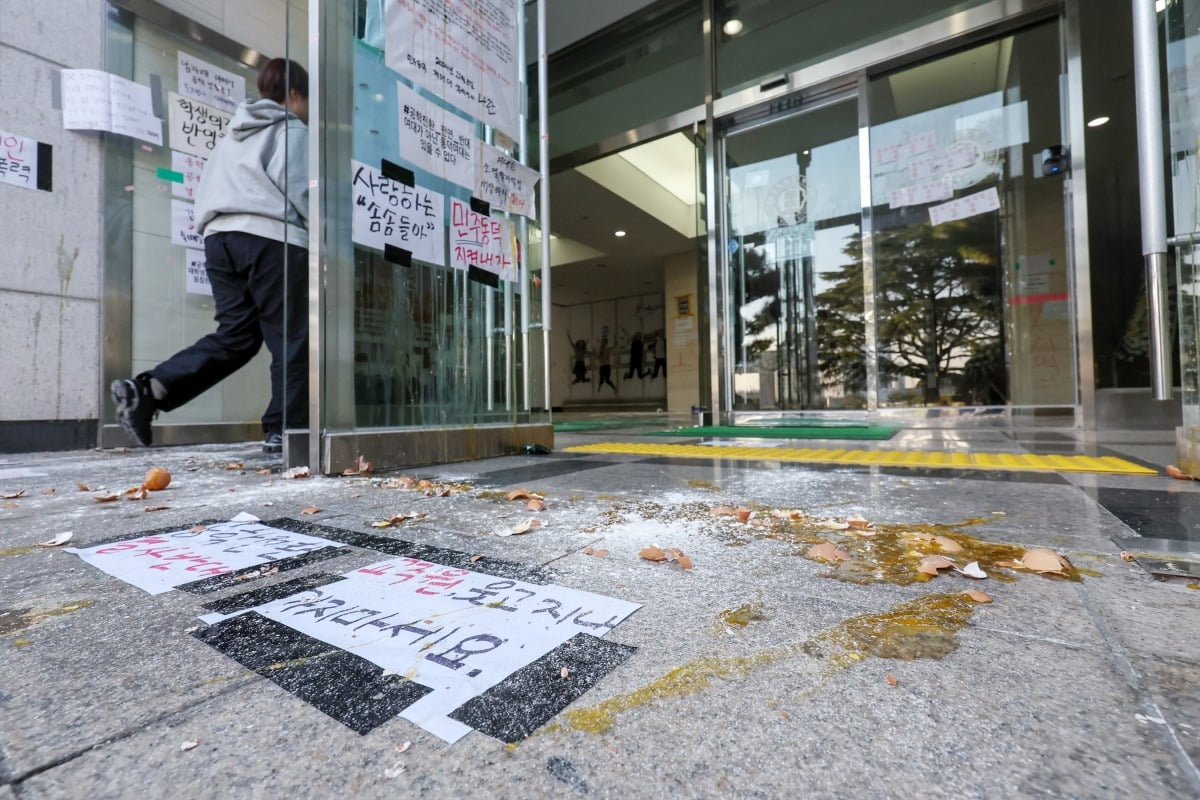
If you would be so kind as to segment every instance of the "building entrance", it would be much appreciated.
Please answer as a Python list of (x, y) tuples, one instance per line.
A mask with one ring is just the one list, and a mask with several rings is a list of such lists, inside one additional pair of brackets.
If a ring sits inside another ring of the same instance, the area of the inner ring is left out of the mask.
[(1060, 23), (1054, 19), (899, 70), (848, 76), (843, 92), (832, 91), (812, 102), (773, 101), (788, 111), (727, 128), (721, 146), (726, 207), (724, 240), (729, 388), (732, 411), (903, 408), (917, 406), (1075, 406), (1078, 394), (1074, 337), (1076, 313), (1066, 222), (1068, 148), (1062, 124)]

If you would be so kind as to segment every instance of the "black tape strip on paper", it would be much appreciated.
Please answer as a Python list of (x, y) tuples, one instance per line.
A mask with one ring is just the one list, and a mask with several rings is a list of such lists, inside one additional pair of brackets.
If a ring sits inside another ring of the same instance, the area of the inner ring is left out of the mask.
[(53, 147), (49, 144), (38, 142), (38, 173), (36, 178), (37, 184), (37, 189), (49, 192), (53, 191)]
[(498, 288), (500, 282), (497, 274), (482, 269), (474, 265), (468, 265), (468, 279), (494, 288)]
[(487, 216), (490, 215), (490, 204), (486, 201), (476, 197), (472, 196), (469, 201), (470, 208), (476, 213)]
[(359, 734), (365, 734), (396, 716), (414, 702), (430, 692), (428, 688), (395, 674), (384, 675), (381, 667), (254, 612), (250, 612), (195, 631), (193, 636), (304, 701)]
[(347, 530), (285, 518), (281, 518), (262, 523), (268, 526), (327, 539), (349, 546), (375, 551), (393, 556), (414, 558), (455, 568), (464, 569), (540, 585), (550, 582), (548, 570), (540, 565), (535, 566), (489, 557), (478, 558), (474, 555), (466, 552), (370, 533)]
[(348, 548), (324, 547), (295, 556), (268, 562), (174, 587), (179, 590), (195, 594), (208, 594), (238, 585), (243, 585), (245, 581), (265, 576), (293, 570), (354, 552)]
[(412, 170), (408, 169), (386, 159), (381, 159), (381, 173), (384, 177), (398, 182), (410, 187), (415, 186), (415, 176)]
[(390, 244), (385, 244), (384, 251), (384, 259), (390, 263), (405, 267), (411, 267), (413, 259), (411, 251), (405, 250)]
[(340, 575), (329, 573), (316, 573), (229, 596), (201, 605), (206, 610), (222, 614), (231, 614), (339, 581), (345, 578)]
[[(628, 659), (638, 648), (612, 642), (584, 633), (579, 633), (566, 642), (451, 712), (448, 716), (487, 735), (508, 743), (520, 742), (559, 714), (565, 707), (588, 691), (605, 676)], [(563, 677), (562, 669), (567, 668), (567, 677)]]

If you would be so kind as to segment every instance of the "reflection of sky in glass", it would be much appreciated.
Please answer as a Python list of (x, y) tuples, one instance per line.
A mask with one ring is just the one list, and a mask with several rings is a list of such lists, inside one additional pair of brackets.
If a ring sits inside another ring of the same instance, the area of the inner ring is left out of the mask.
[(857, 213), (861, 210), (858, 170), (858, 143), (857, 136), (815, 147), (810, 151), (808, 168), (802, 175), (797, 155), (793, 153), (730, 169), (730, 203), (731, 235), (746, 236), (782, 226), (797, 222), (795, 212), (800, 211), (803, 219), (814, 222)]

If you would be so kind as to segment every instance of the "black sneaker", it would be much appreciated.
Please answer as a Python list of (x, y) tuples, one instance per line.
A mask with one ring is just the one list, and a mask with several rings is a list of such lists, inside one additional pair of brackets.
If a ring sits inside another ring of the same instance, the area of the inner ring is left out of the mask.
[(263, 452), (267, 454), (278, 454), (282, 453), (283, 445), (282, 435), (278, 432), (272, 432), (267, 435), (263, 445)]
[(118, 420), (126, 433), (140, 446), (147, 447), (152, 445), (151, 421), (157, 416), (157, 407), (147, 379), (140, 376), (136, 378), (114, 380), (110, 386), (110, 392), (116, 407)]

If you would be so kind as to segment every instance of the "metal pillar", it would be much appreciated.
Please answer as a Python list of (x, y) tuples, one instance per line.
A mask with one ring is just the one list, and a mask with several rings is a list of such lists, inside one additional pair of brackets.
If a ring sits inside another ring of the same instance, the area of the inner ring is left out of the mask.
[(548, 0), (537, 0), (539, 131), (540, 205), (539, 225), (541, 229), (542, 269), (542, 313), (544, 384), (544, 408), (548, 414), (551, 409), (550, 342), (551, 320), (551, 252), (550, 241), (551, 229), (548, 100), (547, 4)]
[(1145, 262), (1150, 332), (1150, 354), (1153, 389), (1155, 400), (1170, 400), (1172, 395), (1172, 384), (1167, 291), (1167, 258), (1164, 159), (1157, 13), (1154, 0), (1133, 0), (1134, 67), (1143, 249)]

